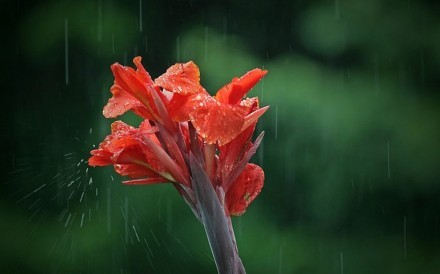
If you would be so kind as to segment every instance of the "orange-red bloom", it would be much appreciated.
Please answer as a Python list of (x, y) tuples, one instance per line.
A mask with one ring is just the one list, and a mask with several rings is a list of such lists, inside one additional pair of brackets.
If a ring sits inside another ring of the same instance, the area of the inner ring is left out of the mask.
[(153, 80), (141, 63), (141, 56), (133, 59), (137, 70), (116, 63), (111, 66), (115, 79), (111, 92), (113, 96), (104, 108), (103, 115), (108, 118), (114, 118), (130, 110), (144, 119), (138, 129), (119, 121), (112, 123), (112, 133), (100, 144), (99, 148), (91, 151), (92, 156), (88, 163), (93, 166), (113, 165), (117, 173), (132, 178), (127, 184), (147, 184), (163, 182), (172, 182), (194, 211), (198, 214), (197, 202), (193, 190), (193, 180), (198, 180), (191, 174), (190, 161), (192, 153), (203, 164), (205, 171), (213, 186), (219, 194), (219, 199), (227, 215), (241, 215), (260, 192), (264, 182), (264, 172), (258, 165), (248, 163), (261, 141), (262, 134), (253, 144), (251, 140), (258, 119), (269, 107), (260, 108), (258, 98), (243, 98), (266, 74), (267, 70), (255, 69), (238, 78), (234, 79), (219, 90), (215, 96), (211, 96), (200, 84), (200, 69), (192, 62), (172, 65), (164, 74)]

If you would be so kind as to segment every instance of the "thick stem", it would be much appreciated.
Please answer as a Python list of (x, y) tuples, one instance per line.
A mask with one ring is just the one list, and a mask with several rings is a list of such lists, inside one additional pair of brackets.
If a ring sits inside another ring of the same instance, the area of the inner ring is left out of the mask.
[(210, 181), (201, 164), (197, 160), (191, 153), (190, 159), (192, 178), (192, 183), (196, 198), (197, 205), (213, 255), (217, 268), (219, 274), (240, 274), (245, 273), (244, 267), (239, 257), (234, 238), (230, 224), (229, 216), (226, 216), (224, 209), (220, 202), (218, 197)]

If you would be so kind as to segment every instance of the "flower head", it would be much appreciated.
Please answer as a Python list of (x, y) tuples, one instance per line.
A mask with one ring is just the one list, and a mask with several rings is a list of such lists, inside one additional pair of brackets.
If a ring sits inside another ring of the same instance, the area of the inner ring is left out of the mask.
[(141, 63), (141, 58), (137, 57), (133, 60), (137, 70), (115, 63), (111, 67), (115, 80), (111, 90), (112, 95), (103, 111), (105, 117), (114, 118), (130, 110), (144, 119), (137, 129), (118, 120), (112, 124), (112, 131), (96, 149), (91, 151), (90, 165), (95, 166), (113, 165), (116, 172), (132, 179), (124, 183), (133, 184), (145, 184), (171, 182), (185, 199), (196, 214), (200, 214), (194, 188), (195, 175), (191, 173), (191, 159), (195, 159), (202, 164), (224, 210), (226, 215), (241, 215), (260, 192), (264, 182), (264, 173), (260, 166), (248, 163), (262, 140), (262, 133), (253, 143), (251, 139), (258, 119), (269, 107), (260, 108), (258, 98), (243, 98), (264, 76), (267, 71), (256, 68), (239, 78), (235, 78), (219, 90), (215, 96), (211, 96), (200, 84), (200, 69), (192, 62), (177, 64), (170, 67), (164, 74), (153, 80)]

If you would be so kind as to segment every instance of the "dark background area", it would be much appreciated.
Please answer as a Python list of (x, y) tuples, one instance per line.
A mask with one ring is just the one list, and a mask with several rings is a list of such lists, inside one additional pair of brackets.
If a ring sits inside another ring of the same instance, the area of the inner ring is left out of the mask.
[[(203, 229), (172, 186), (127, 187), (120, 184), (122, 179), (110, 168), (87, 168), (88, 152), (109, 133), (111, 120), (102, 117), (102, 109), (111, 95), (109, 91), (113, 79), (109, 66), (116, 61), (129, 66), (133, 57), (140, 55), (146, 68), (155, 79), (172, 64), (192, 60), (200, 67), (202, 85), (212, 93), (232, 79), (256, 67), (268, 69), (269, 73), (248, 96), (260, 96), (261, 104), (272, 106), (259, 122), (258, 131), (266, 130), (265, 141), (252, 161), (264, 167), (266, 178), (264, 190), (244, 215), (233, 219), (240, 253), (248, 273), (436, 273), (440, 267), (440, 116), (439, 104), (440, 41), (439, 4), (435, 1), (317, 1), (97, 1), (2, 1), (1, 16), (2, 103), (3, 111), (0, 200), (0, 273), (215, 273), (215, 267)], [(137, 117), (125, 115), (121, 119), (135, 126), (140, 122)]]

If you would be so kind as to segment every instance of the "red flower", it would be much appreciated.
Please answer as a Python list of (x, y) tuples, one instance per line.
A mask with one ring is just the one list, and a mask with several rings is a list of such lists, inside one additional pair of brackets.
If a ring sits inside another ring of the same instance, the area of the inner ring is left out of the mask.
[[(168, 111), (173, 119), (177, 121), (191, 121), (194, 125), (199, 133), (207, 143), (212, 144), (217, 142), (221, 145), (228, 143), (258, 119), (267, 109), (267, 107), (260, 109), (253, 108), (254, 102), (258, 105), (257, 98), (241, 100), (252, 88), (268, 72), (265, 70), (255, 69), (247, 73), (240, 78), (234, 78), (231, 83), (227, 84), (218, 91), (215, 97), (211, 97), (199, 84), (199, 69), (191, 62), (191, 66), (179, 64), (174, 65), (164, 74), (155, 81), (161, 87), (173, 92), (173, 96), (168, 107)], [(182, 81), (186, 76), (190, 76), (191, 80)]]
[(259, 108), (258, 97), (242, 99), (268, 71), (258, 69), (254, 69), (221, 88), (213, 98), (200, 84), (200, 73), (198, 67), (192, 62), (174, 65), (154, 81), (142, 65), (140, 56), (133, 59), (137, 69), (126, 67), (116, 63), (110, 66), (116, 79), (111, 89), (113, 96), (104, 108), (103, 114), (108, 118), (116, 117), (130, 110), (145, 119), (137, 129), (119, 121), (112, 123), (112, 133), (100, 144), (98, 149), (91, 151), (92, 156), (88, 163), (93, 166), (113, 165), (116, 172), (124, 176), (129, 176), (132, 180), (124, 182), (131, 184), (148, 184), (162, 182), (172, 182), (193, 209), (197, 211), (192, 182), (189, 164), (190, 154), (199, 154), (198, 159), (203, 162), (203, 166), (214, 187), (224, 193), (223, 198), (220, 194), (219, 198), (227, 215), (241, 215), (260, 192), (264, 182), (264, 172), (259, 166), (248, 163), (261, 141), (262, 135), (252, 144), (251, 139), (258, 119), (269, 107)]
[(121, 175), (133, 178), (149, 177), (155, 182), (164, 182), (169, 181), (170, 177), (167, 173), (165, 167), (157, 157), (151, 151), (141, 138), (142, 135), (146, 135), (159, 146), (160, 144), (154, 134), (158, 130), (150, 126), (149, 121), (145, 120), (138, 129), (128, 125), (121, 121), (117, 121), (112, 124), (112, 134), (106, 137), (103, 142), (99, 145), (99, 148), (91, 151), (92, 156), (87, 163), (92, 166), (99, 166), (114, 165), (115, 171)]

